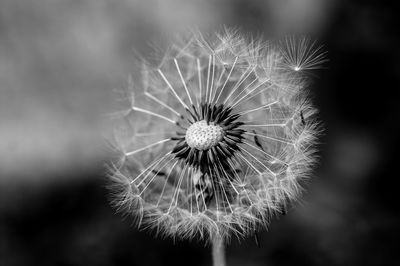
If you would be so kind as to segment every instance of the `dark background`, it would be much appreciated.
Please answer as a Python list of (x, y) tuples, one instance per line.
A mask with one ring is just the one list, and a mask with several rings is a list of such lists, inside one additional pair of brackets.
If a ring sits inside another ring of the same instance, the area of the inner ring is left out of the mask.
[(100, 115), (109, 109), (112, 88), (122, 88), (134, 67), (134, 49), (146, 52), (145, 43), (154, 37), (178, 32), (184, 26), (197, 26), (202, 29), (211, 29), (222, 24), (241, 27), (245, 32), (263, 33), (266, 38), (275, 38), (291, 33), (307, 34), (324, 44), (330, 60), (324, 69), (313, 72), (313, 81), (310, 88), (325, 128), (320, 147), (320, 162), (302, 200), (290, 209), (288, 214), (272, 221), (268, 230), (260, 233), (261, 248), (257, 247), (253, 238), (232, 242), (227, 249), (227, 265), (395, 265), (399, 260), (397, 245), (400, 237), (397, 197), (400, 193), (398, 184), (399, 122), (399, 41), (395, 33), (397, 12), (389, 1), (303, 0), (231, 1), (159, 0), (141, 1), (135, 0), (107, 1), (103, 0), (67, 1), (24, 1), (2, 0), (0, 4), (0, 265), (211, 265), (210, 248), (199, 242), (174, 241), (154, 238), (151, 233), (137, 230), (130, 219), (121, 217), (109, 206), (103, 164), (109, 156), (102, 143)]

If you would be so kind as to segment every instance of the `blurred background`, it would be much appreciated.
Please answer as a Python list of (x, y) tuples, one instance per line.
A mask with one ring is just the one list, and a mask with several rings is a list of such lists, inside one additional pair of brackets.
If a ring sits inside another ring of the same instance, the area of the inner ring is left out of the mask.
[(210, 249), (202, 243), (156, 239), (150, 233), (137, 230), (129, 218), (124, 219), (109, 206), (103, 164), (109, 158), (102, 140), (101, 114), (108, 111), (114, 96), (112, 90), (126, 86), (128, 77), (134, 70), (134, 50), (146, 52), (148, 41), (178, 32), (184, 27), (195, 26), (204, 30), (214, 29), (222, 24), (241, 28), (244, 32), (263, 33), (266, 38), (274, 38), (293, 33), (309, 35), (324, 44), (329, 58), (326, 68), (315, 72), (310, 89), (325, 127), (325, 134), (321, 139), (319, 164), (304, 196), (286, 215), (272, 221), (270, 229), (259, 234), (261, 247), (257, 247), (253, 238), (240, 241), (233, 240), (227, 251), (227, 265), (396, 265), (398, 250), (395, 246), (400, 236), (397, 197), (399, 193), (397, 161), (400, 117), (398, 92), (400, 72), (399, 41), (394, 32), (396, 11), (389, 1), (311, 0), (141, 0), (36, 0), (0, 0), (0, 265), (211, 265)]

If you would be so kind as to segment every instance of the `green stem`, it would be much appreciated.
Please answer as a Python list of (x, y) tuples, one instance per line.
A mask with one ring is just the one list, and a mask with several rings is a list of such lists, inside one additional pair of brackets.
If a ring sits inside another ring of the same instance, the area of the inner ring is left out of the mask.
[(225, 250), (224, 241), (220, 238), (214, 238), (212, 244), (212, 249), (213, 265), (216, 266), (224, 266), (226, 265), (225, 256)]

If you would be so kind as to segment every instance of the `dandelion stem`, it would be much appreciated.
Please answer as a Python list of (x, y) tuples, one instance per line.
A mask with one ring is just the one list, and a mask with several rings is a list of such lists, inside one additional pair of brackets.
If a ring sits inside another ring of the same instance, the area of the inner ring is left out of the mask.
[(223, 240), (220, 238), (214, 238), (212, 244), (212, 250), (213, 266), (224, 266), (226, 265), (225, 254), (225, 248)]

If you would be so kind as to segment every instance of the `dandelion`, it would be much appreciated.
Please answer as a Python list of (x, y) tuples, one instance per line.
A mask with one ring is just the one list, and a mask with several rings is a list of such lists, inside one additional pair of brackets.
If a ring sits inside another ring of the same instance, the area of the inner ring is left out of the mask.
[(315, 160), (314, 145), (318, 132), (318, 125), (315, 119), (316, 111), (311, 105), (304, 90), (307, 80), (303, 70), (313, 69), (325, 60), (320, 48), (308, 47), (306, 40), (297, 45), (292, 37), (282, 44), (265, 43), (241, 36), (237, 32), (226, 29), (222, 32), (208, 37), (196, 32), (172, 45), (156, 65), (143, 61), (139, 82), (130, 81), (129, 88), (123, 98), (128, 106), (114, 116), (115, 125), (111, 142), (119, 155), (111, 170), (111, 190), (114, 196), (113, 202), (118, 209), (136, 217), (139, 225), (155, 229), (155, 233), (174, 238), (191, 239), (197, 237), (214, 242), (216, 258), (224, 242), (234, 235), (241, 237), (253, 234), (257, 228), (266, 226), (273, 215), (286, 212), (288, 204), (299, 196), (302, 180), (306, 179)]

